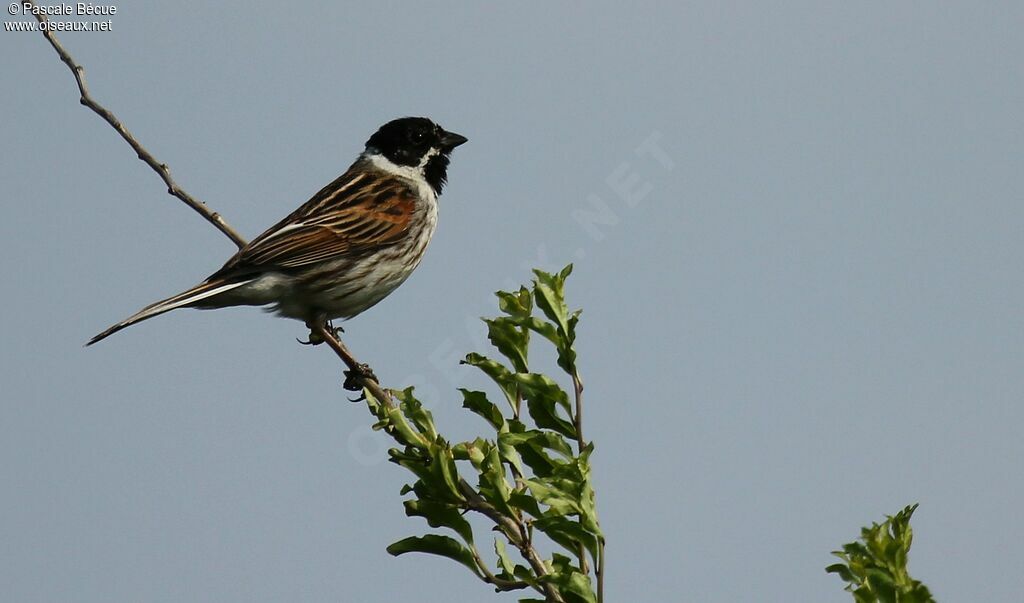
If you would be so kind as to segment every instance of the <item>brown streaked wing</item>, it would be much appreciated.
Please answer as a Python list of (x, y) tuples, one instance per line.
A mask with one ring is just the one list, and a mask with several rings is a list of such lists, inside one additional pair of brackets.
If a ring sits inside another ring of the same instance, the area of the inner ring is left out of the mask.
[(264, 233), (236, 254), (219, 272), (244, 272), (265, 267), (297, 268), (347, 255), (355, 257), (367, 254), (402, 240), (408, 233), (416, 205), (416, 195), (409, 185), (397, 179), (379, 180), (365, 176), (361, 181), (345, 183), (352, 185), (334, 195), (322, 191), (287, 218)]

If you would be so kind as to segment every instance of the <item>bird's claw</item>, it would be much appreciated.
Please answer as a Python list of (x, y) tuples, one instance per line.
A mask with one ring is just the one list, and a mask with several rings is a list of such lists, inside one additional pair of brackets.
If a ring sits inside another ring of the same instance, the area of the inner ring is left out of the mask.
[[(297, 342), (303, 345), (318, 345), (324, 343), (324, 339), (311, 324), (307, 321), (306, 326), (311, 330), (306, 341), (296, 338)], [(340, 333), (344, 333), (344, 329), (340, 326), (334, 326), (331, 321), (327, 321), (323, 324), (325, 328), (334, 338), (338, 339)]]
[[(372, 380), (378, 383), (378, 379), (368, 364), (359, 364), (356, 368), (344, 371), (345, 379), (343, 386), (347, 391), (354, 391), (362, 392), (366, 382)], [(356, 402), (365, 400), (365, 394), (361, 393), (359, 397), (349, 400)]]
[(324, 343), (324, 338), (320, 334), (317, 329), (313, 327), (311, 323), (307, 322), (306, 326), (310, 329), (307, 341), (296, 338), (297, 342), (303, 345), (318, 345)]
[(302, 345), (317, 345), (323, 343), (323, 340), (317, 336), (311, 331), (308, 340), (304, 341), (296, 337), (296, 341)]

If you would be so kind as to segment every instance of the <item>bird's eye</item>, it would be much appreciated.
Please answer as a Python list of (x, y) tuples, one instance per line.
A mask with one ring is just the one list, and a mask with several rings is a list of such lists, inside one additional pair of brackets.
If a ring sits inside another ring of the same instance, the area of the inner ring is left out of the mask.
[(424, 142), (426, 138), (426, 133), (422, 131), (413, 131), (410, 135), (410, 140), (414, 143), (418, 144)]

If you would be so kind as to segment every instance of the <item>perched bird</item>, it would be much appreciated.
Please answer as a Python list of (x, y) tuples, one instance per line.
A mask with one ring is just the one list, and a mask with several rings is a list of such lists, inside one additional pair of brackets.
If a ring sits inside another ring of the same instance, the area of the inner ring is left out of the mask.
[(209, 309), (241, 305), (270, 306), (277, 314), (311, 323), (340, 318), (351, 318), (381, 301), (401, 284), (418, 265), (437, 225), (437, 199), (445, 184), (450, 152), (468, 139), (421, 117), (404, 117), (383, 125), (368, 140), (364, 151), (344, 174), (322, 189), (301, 207), (246, 245), (203, 282), (183, 292), (150, 305), (92, 338), (87, 346), (136, 323), (181, 307)]

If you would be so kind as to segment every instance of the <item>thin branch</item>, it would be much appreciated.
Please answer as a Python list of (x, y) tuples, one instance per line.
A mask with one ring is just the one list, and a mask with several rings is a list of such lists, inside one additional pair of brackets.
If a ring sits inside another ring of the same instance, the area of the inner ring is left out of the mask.
[[(583, 382), (579, 375), (579, 370), (573, 367), (572, 378), (574, 389), (575, 407), (574, 420), (578, 449), (581, 455), (586, 445), (583, 433)], [(581, 542), (578, 548), (579, 568), (584, 575), (589, 574), (589, 567), (587, 561), (587, 556), (585, 547)]]
[(313, 332), (325, 341), (349, 369), (359, 385), (365, 388), (382, 404), (390, 409), (397, 408), (390, 393), (379, 384), (378, 380), (366, 375), (371, 372), (367, 366), (358, 362), (346, 346), (325, 323), (319, 321), (310, 325)]
[(522, 581), (499, 578), (492, 573), (482, 558), (475, 544), (470, 544), (470, 551), (478, 568), (483, 575), (482, 581), (494, 585), (497, 592), (525, 589), (531, 586), (527, 583)]
[(574, 428), (575, 427), (579, 453), (581, 454), (586, 445), (583, 433), (583, 383), (578, 371), (574, 368), (572, 376), (575, 398)]
[(605, 540), (603, 536), (599, 536), (598, 545), (598, 556), (595, 562), (595, 573), (597, 585), (597, 603), (604, 603), (604, 578), (605, 574), (604, 570), (605, 562)]
[[(80, 103), (90, 109), (105, 120), (132, 148), (140, 159), (150, 166), (161, 178), (167, 186), (167, 192), (176, 197), (197, 212), (235, 243), (238, 248), (244, 247), (247, 241), (229, 225), (219, 213), (211, 210), (202, 202), (195, 199), (180, 187), (171, 176), (168, 166), (158, 160), (144, 147), (136, 139), (114, 114), (96, 101), (90, 94), (85, 79), (84, 68), (78, 64), (57, 39), (53, 31), (44, 28), (43, 34), (62, 60), (73, 73), (80, 93)], [(47, 16), (36, 12), (35, 17), (41, 24), (48, 21)], [(24, 4), (35, 5), (30, 0)]]
[[(467, 501), (467, 507), (488, 517), (495, 523), (511, 544), (516, 546), (535, 574), (539, 579), (548, 574), (548, 570), (543, 560), (534, 548), (523, 523), (505, 515), (487, 501), (463, 479), (459, 479), (459, 487)], [(565, 603), (556, 587), (548, 582), (542, 582), (538, 590), (544, 594), (548, 603)]]

